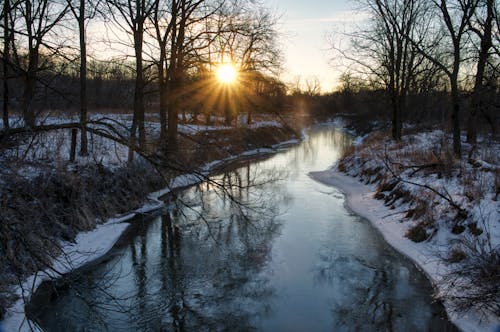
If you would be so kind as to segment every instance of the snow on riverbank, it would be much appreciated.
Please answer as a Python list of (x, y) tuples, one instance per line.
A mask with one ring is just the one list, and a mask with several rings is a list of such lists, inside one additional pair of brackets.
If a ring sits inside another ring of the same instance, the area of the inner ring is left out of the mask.
[[(346, 203), (354, 212), (367, 219), (379, 230), (390, 245), (414, 261), (427, 275), (436, 288), (438, 298), (442, 299), (452, 321), (463, 331), (500, 331), (500, 317), (490, 312), (480, 312), (474, 307), (467, 311), (457, 311), (457, 298), (463, 295), (468, 296), (484, 280), (474, 280), (456, 272), (461, 270), (476, 269), (470, 253), (496, 254), (500, 248), (500, 204), (496, 193), (498, 177), (498, 153), (500, 149), (498, 143), (489, 142), (487, 147), (481, 145), (469, 154), (470, 158), (459, 161), (445, 160), (443, 134), (440, 130), (406, 136), (401, 143), (394, 143), (380, 135), (374, 138), (370, 137), (337, 165), (326, 171), (309, 173), (311, 177), (319, 182), (339, 188), (346, 196)], [(418, 230), (423, 234), (418, 243), (408, 239), (409, 230)], [(465, 250), (472, 243), (472, 252)], [(461, 215), (459, 208), (466, 212), (466, 216)], [(450, 257), (459, 259), (452, 263)], [(453, 255), (459, 252), (465, 256)], [(488, 266), (495, 271), (496, 266)], [(492, 288), (499, 289), (498, 284)]]
[(127, 222), (139, 214), (146, 214), (166, 206), (161, 198), (174, 190), (194, 185), (203, 181), (217, 168), (229, 163), (241, 159), (279, 152), (289, 146), (301, 142), (297, 139), (292, 139), (274, 145), (268, 148), (264, 148), (251, 150), (219, 160), (208, 163), (195, 172), (175, 177), (166, 188), (150, 194), (148, 198), (148, 203), (135, 211), (119, 217), (110, 219), (105, 223), (97, 226), (94, 230), (78, 234), (74, 243), (65, 243), (61, 246), (63, 253), (48, 269), (39, 272), (29, 277), (20, 285), (15, 288), (15, 292), (19, 299), (13, 306), (9, 308), (3, 321), (0, 321), (0, 332), (23, 331), (41, 331), (34, 322), (28, 320), (25, 311), (25, 305), (43, 281), (57, 278), (105, 255), (115, 244), (129, 226)]
[[(12, 146), (0, 151), (0, 185), (3, 176), (10, 176), (8, 172), (14, 172), (24, 178), (34, 178), (41, 173), (41, 165), (50, 165), (50, 167), (58, 167), (69, 159), (71, 148), (71, 131), (66, 129), (40, 133), (28, 139), (21, 139)], [(70, 168), (81, 166), (98, 164), (108, 169), (117, 169), (123, 166), (128, 160), (128, 147), (119, 143), (97, 135), (89, 134), (89, 154), (85, 156), (76, 154), (75, 162), (70, 164)], [(108, 114), (94, 113), (89, 117), (89, 121), (96, 121), (102, 124), (90, 124), (95, 129), (99, 129), (113, 136), (118, 132), (124, 137), (129, 137), (129, 129), (132, 124), (132, 116), (128, 114)], [(178, 131), (183, 134), (190, 135), (229, 130), (235, 128), (222, 125), (211, 125), (179, 124)], [(269, 116), (261, 115), (261, 119), (253, 121), (251, 124), (241, 123), (238, 128), (254, 129), (265, 128), (283, 128), (283, 124)], [(48, 114), (38, 119), (37, 125), (55, 125), (80, 121), (78, 116), (63, 115), (59, 116)], [(160, 137), (160, 124), (155, 114), (148, 114), (148, 119), (145, 123), (148, 139), (153, 142)], [(21, 117), (11, 117), (11, 128), (23, 127), (24, 123)], [(15, 169), (1, 166), (10, 162), (16, 162)], [(111, 125), (114, 129), (110, 132), (103, 124)], [(0, 121), (0, 132), (3, 128)], [(246, 120), (242, 116), (240, 120)]]

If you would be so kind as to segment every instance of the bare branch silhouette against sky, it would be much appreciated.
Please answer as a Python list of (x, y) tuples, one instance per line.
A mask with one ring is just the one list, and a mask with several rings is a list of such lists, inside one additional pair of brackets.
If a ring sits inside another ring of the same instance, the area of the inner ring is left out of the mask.
[(290, 1), (286, 0), (273, 0), (268, 4), (282, 16), (281, 32), (284, 36), (282, 42), (285, 53), (286, 65), (283, 79), (290, 82), (299, 75), (305, 79), (313, 77), (317, 77), (320, 81), (323, 92), (328, 92), (338, 85), (337, 80), (341, 71), (336, 69), (329, 64), (329, 55), (327, 51), (329, 45), (326, 35), (334, 28), (343, 29), (364, 18), (362, 13), (352, 10), (355, 6), (352, 2), (345, 0), (336, 1), (322, 0), (315, 1), (301, 0)]

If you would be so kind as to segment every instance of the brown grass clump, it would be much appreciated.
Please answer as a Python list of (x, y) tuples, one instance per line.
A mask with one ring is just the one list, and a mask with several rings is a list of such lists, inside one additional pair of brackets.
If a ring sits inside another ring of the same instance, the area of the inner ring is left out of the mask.
[(462, 261), (467, 257), (463, 250), (460, 248), (459, 248), (456, 247), (451, 249), (447, 258), (447, 261), (450, 263), (457, 263)]
[(414, 242), (418, 242), (416, 243), (422, 242), (428, 239), (429, 235), (427, 232), (426, 227), (426, 223), (421, 222), (410, 228), (405, 235), (405, 237), (406, 237)]
[(364, 139), (363, 144), (364, 147), (374, 146), (379, 145), (381, 141), (383, 141), (391, 137), (390, 132), (386, 131), (379, 130), (374, 132), (370, 134)]

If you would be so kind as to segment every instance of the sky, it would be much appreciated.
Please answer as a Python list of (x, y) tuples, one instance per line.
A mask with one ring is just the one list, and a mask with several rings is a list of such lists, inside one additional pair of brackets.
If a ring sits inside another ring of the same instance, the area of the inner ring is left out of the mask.
[[(352, 0), (262, 0), (264, 4), (279, 17), (278, 29), (280, 42), (284, 57), (284, 68), (280, 77), (285, 82), (293, 86), (299, 76), (303, 84), (307, 80), (312, 80), (316, 78), (320, 81), (322, 92), (333, 91), (338, 84), (338, 78), (344, 68), (340, 66), (338, 61), (330, 61), (336, 56), (332, 49), (328, 38), (332, 39), (333, 31), (344, 31), (355, 25), (363, 16), (354, 10), (356, 1)], [(101, 43), (102, 39), (115, 38), (118, 32), (106, 29), (101, 23), (94, 26), (90, 26), (88, 34), (90, 43), (97, 44)], [(109, 45), (103, 44), (95, 52), (122, 56), (125, 52), (111, 49)], [(340, 34), (335, 34), (334, 40), (336, 44), (339, 42)]]
[(327, 92), (333, 90), (337, 84), (337, 79), (342, 69), (330, 61), (334, 56), (333, 52), (328, 50), (330, 46), (327, 38), (334, 32), (347, 26), (352, 26), (359, 17), (353, 9), (353, 2), (348, 0), (269, 0), (265, 3), (281, 17), (279, 28), (284, 53), (285, 67), (282, 77), (286, 82), (295, 82), (299, 76), (304, 80), (317, 77), (321, 84), (322, 91)]

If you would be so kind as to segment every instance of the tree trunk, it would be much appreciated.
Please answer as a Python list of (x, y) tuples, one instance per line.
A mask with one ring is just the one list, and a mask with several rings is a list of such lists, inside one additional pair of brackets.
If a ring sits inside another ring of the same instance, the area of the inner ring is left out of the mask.
[(29, 68), (25, 78), (25, 85), (23, 95), (23, 104), (22, 102), (23, 117), (25, 124), (25, 126), (30, 127), (34, 127), (36, 123), (35, 113), (32, 107), (32, 100), (33, 100), (36, 81), (36, 74)]
[(164, 59), (165, 57), (163, 49), (160, 56), (161, 58), (159, 65), (158, 63), (159, 81), (159, 101), (160, 107), (159, 105), (160, 127), (160, 144), (163, 148), (167, 139), (167, 130), (168, 126), (167, 119), (167, 112), (168, 108), (167, 99), (167, 87), (165, 73), (165, 69), (164, 67), (165, 63)]
[(467, 136), (467, 142), (471, 144), (475, 144), (477, 140), (477, 117), (481, 110), (483, 105), (482, 99), (483, 97), (484, 87), (483, 83), (485, 70), (489, 51), (492, 46), (492, 23), (494, 15), (493, 10), (493, 0), (487, 0), (487, 17), (484, 24), (484, 31), (481, 37), (480, 51), (478, 56), (477, 73), (476, 71), (475, 83), (472, 97), (471, 108), (471, 112), (469, 116)]
[(38, 66), (39, 56), (39, 50), (40, 40), (36, 40), (34, 37), (35, 34), (32, 29), (32, 25), (35, 18), (32, 17), (32, 10), (31, 1), (26, 1), (26, 11), (24, 19), (27, 27), (28, 47), (28, 67), (25, 76), (25, 85), (23, 95), (22, 109), (25, 126), (31, 128), (36, 125), (36, 118), (35, 113), (32, 107), (36, 84)]
[(137, 120), (135, 112), (134, 112), (131, 129), (130, 134), (129, 144), (128, 157), (128, 162), (132, 162), (134, 159), (135, 148), (136, 142), (137, 122)]
[(401, 140), (402, 136), (403, 120), (403, 110), (405, 109), (406, 101), (406, 95), (404, 91), (399, 97), (398, 102), (398, 119), (397, 128), (398, 140)]
[(451, 102), (452, 106), (452, 114), (451, 118), (452, 120), (453, 142), (453, 150), (456, 157), (459, 158), (461, 157), (461, 143), (460, 112), (459, 95), (457, 77), (455, 76), (452, 80)]
[(80, 155), (84, 156), (88, 154), (87, 122), (87, 60), (85, 22), (85, 0), (80, 0), (79, 14), (78, 21), (79, 28), (80, 46), (80, 118), (81, 128), (80, 133), (81, 137), (80, 148)]
[(135, 145), (135, 135), (138, 128), (139, 140), (139, 147), (143, 150), (145, 149), (146, 141), (144, 123), (144, 80), (143, 57), (144, 20), (142, 10), (138, 4), (137, 13), (136, 21), (137, 19), (136, 29), (134, 32), (134, 41), (135, 57), (136, 71), (134, 97), (134, 111), (131, 132), (129, 154), (129, 161), (133, 161), (133, 151), (130, 151)]
[(224, 108), (225, 122), (225, 126), (231, 126), (234, 120), (233, 111), (231, 107), (231, 104), (229, 100), (230, 97), (227, 88), (225, 88), (222, 94), (221, 93), (223, 106)]
[[(179, 70), (180, 62), (179, 56), (181, 52), (179, 43), (180, 39), (180, 28), (178, 33), (177, 21), (179, 12), (178, 8), (178, 4), (176, 0), (172, 0), (171, 8), (172, 22), (172, 32), (170, 54), (171, 57), (169, 66), (167, 87), (168, 99), (168, 118), (167, 141), (167, 151), (174, 153), (177, 149), (178, 121), (178, 112), (177, 105), (179, 82)], [(182, 26), (182, 20), (180, 22)]]
[(75, 162), (76, 158), (76, 153), (77, 137), (78, 131), (76, 128), (72, 128), (74, 129), (71, 129), (71, 136), (70, 155), (70, 162), (73, 163)]
[(398, 135), (398, 123), (399, 119), (398, 114), (397, 100), (397, 96), (395, 95), (395, 91), (390, 91), (391, 96), (390, 98), (391, 102), (392, 114), (392, 136), (394, 140), (398, 141), (401, 139)]
[(4, 17), (4, 38), (3, 61), (3, 73), (4, 77), (3, 84), (3, 111), (2, 115), (4, 129), (9, 129), (10, 126), (9, 121), (9, 86), (8, 82), (9, 66), (9, 48), (11, 37), (10, 39), (9, 26), (10, 0), (4, 0), (4, 5), (3, 9)]
[(169, 96), (168, 101), (168, 119), (167, 142), (167, 151), (174, 153), (177, 149), (178, 123), (179, 122), (178, 115), (177, 103), (178, 95), (178, 88), (177, 75), (178, 74), (174, 73), (172, 78), (168, 84), (167, 92)]
[(144, 118), (144, 78), (143, 74), (142, 53), (142, 31), (141, 33), (140, 40), (137, 45), (136, 54), (136, 80), (135, 84), (134, 105), (134, 117), (136, 118), (139, 135), (139, 145), (141, 149), (145, 149), (146, 139), (145, 135)]

